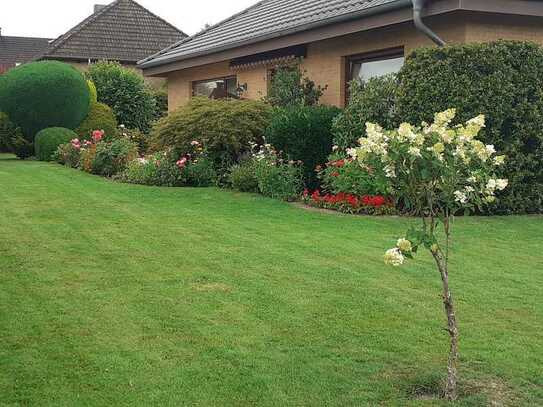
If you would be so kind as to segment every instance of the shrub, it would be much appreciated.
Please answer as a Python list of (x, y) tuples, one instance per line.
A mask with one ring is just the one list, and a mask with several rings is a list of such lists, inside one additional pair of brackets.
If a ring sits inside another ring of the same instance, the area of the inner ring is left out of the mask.
[(6, 113), (15, 124), (21, 128), (26, 139), (29, 143), (33, 142), (35, 134), (44, 128), (53, 127), (76, 128), (88, 114), (90, 101), (89, 88), (82, 74), (70, 65), (53, 61), (45, 61), (26, 64), (11, 70), (4, 74), (0, 83), (0, 110)]
[(137, 157), (137, 145), (126, 139), (121, 138), (108, 142), (101, 142), (96, 145), (96, 150), (94, 158), (92, 160), (91, 172), (98, 175), (109, 177), (124, 171), (128, 164)]
[(57, 162), (63, 165), (73, 168), (77, 168), (79, 167), (81, 155), (80, 146), (72, 142), (60, 145), (54, 155), (53, 159)]
[(140, 155), (144, 155), (148, 149), (149, 140), (149, 136), (145, 134), (138, 129), (127, 129), (125, 126), (121, 125), (118, 131), (121, 136), (130, 140), (138, 146), (138, 150)]
[(209, 158), (213, 161), (216, 168), (228, 167), (233, 163), (237, 162), (242, 155), (250, 150), (250, 143), (261, 141), (271, 115), (271, 108), (263, 102), (244, 100), (212, 100), (205, 98), (193, 98), (189, 103), (159, 121), (153, 130), (151, 140), (151, 150), (158, 151), (173, 148), (180, 154), (186, 153), (192, 148), (191, 143), (196, 140), (202, 143), (206, 150)]
[(424, 48), (414, 51), (409, 57), (399, 77), (400, 83), (398, 102), (398, 110), (402, 120), (412, 122), (431, 121), (433, 112), (453, 107), (457, 109), (459, 123), (482, 113), (489, 119), (481, 134), (481, 141), (492, 145), (507, 156), (506, 165), (500, 169), (499, 176), (510, 180), (510, 187), (502, 193), (497, 205), (488, 211), (501, 213), (542, 212), (543, 206), (543, 49), (533, 43), (504, 41), (494, 43), (457, 45), (441, 48)]
[(17, 128), (15, 135), (12, 140), (11, 151), (19, 158), (24, 160), (33, 156), (34, 154), (34, 144), (30, 142), (24, 137), (22, 132), (20, 128)]
[(311, 80), (305, 76), (298, 66), (291, 67), (285, 66), (277, 69), (272, 78), (270, 87), (266, 101), (275, 107), (304, 106), (313, 106), (318, 104), (320, 99), (327, 87), (318, 86)]
[(326, 163), (328, 155), (332, 152), (332, 144), (333, 138), (331, 130), (333, 120), (340, 112), (339, 108), (324, 106), (296, 106), (288, 108), (275, 110), (269, 127), (266, 132), (266, 140), (273, 145), (276, 149), (284, 152), (290, 160), (303, 162), (304, 177), (308, 186), (315, 187), (318, 183), (315, 171), (316, 167)]
[(395, 105), (395, 101), (397, 96), (398, 82), (395, 75), (389, 75), (385, 76), (373, 78), (366, 82), (362, 82), (355, 80), (350, 83), (349, 102), (344, 111), (336, 117), (333, 124), (334, 144), (343, 150), (355, 146), (359, 138), (365, 136), (365, 126), (366, 122), (375, 122), (380, 123), (385, 128), (392, 128), (396, 126), (398, 121)]
[(385, 184), (379, 182), (369, 173), (367, 169), (362, 167), (344, 153), (334, 153), (330, 158), (330, 160), (322, 170), (318, 174), (323, 189), (327, 192), (335, 195), (343, 193), (356, 196), (375, 195), (386, 195), (388, 192)]
[(103, 130), (107, 139), (110, 140), (117, 136), (117, 121), (111, 108), (103, 103), (96, 103), (91, 105), (89, 113), (85, 119), (75, 131), (82, 140), (90, 140), (93, 130)]
[(97, 92), (96, 86), (94, 84), (91, 80), (87, 80), (87, 84), (89, 88), (90, 102), (91, 105), (94, 104), (98, 103)]
[(247, 160), (232, 167), (228, 175), (228, 183), (232, 188), (242, 192), (259, 192), (258, 181), (256, 174), (256, 166), (254, 160)]
[(186, 184), (190, 186), (197, 187), (206, 187), (214, 185), (217, 179), (217, 174), (214, 168), (212, 161), (204, 157), (205, 158), (200, 158), (189, 163), (184, 170), (184, 175), (186, 178)]
[(148, 89), (155, 101), (155, 106), (154, 119), (157, 120), (167, 115), (168, 111), (168, 96), (167, 87), (163, 86), (159, 88), (151, 87), (151, 85)]
[(60, 145), (68, 143), (73, 139), (77, 138), (77, 134), (73, 131), (68, 129), (56, 127), (51, 128), (43, 129), (36, 135), (35, 142), (35, 152), (36, 158), (42, 161), (52, 161), (54, 153), (55, 153)]
[(0, 152), (12, 152), (12, 144), (13, 140), (16, 136), (16, 132), (17, 128), (9, 119), (8, 115), (0, 111)]
[(135, 71), (131, 69), (122, 67), (118, 62), (107, 62), (103, 61), (91, 66), (87, 75), (92, 80), (96, 87), (98, 95), (98, 101), (111, 107), (115, 114), (118, 122), (129, 128), (136, 128), (144, 132), (149, 132), (155, 113), (156, 107), (154, 98), (148, 90), (142, 77)]
[(255, 172), (258, 183), (259, 192), (266, 196), (287, 201), (294, 201), (299, 197), (303, 189), (303, 172), (300, 166), (289, 162), (282, 159), (278, 153), (269, 145), (264, 145), (258, 154), (253, 158), (255, 163)]

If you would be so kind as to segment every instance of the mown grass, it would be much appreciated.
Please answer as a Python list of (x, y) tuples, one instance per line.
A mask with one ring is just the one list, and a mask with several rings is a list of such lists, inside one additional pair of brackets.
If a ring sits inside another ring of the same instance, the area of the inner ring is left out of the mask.
[[(261, 197), (212, 189), (169, 189), (123, 185), (51, 164), (18, 161), (1, 155), (0, 164), (0, 405), (61, 405), (322, 406), (433, 406), (448, 405), (434, 397), (446, 365), (447, 343), (440, 294), (440, 281), (429, 256), (423, 254), (400, 270), (383, 266), (382, 255), (414, 219), (339, 216), (313, 212)], [(455, 221), (452, 278), (461, 330), (461, 357), (462, 399), (453, 405), (464, 406), (503, 405), (520, 406), (543, 405), (543, 217), (506, 217), (500, 218), (460, 218)]]

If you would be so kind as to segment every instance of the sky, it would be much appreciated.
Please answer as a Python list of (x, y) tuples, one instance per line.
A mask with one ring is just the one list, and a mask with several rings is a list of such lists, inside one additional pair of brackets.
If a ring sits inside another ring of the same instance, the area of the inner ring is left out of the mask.
[[(107, 0), (0, 0), (0, 27), (4, 36), (19, 36), (55, 38), (64, 33), (87, 17), (93, 12), (94, 4), (107, 4), (113, 1)], [(215, 24), (257, 2), (259, 0), (135, 0), (140, 4), (177, 27), (186, 33), (192, 35), (204, 28), (206, 24)]]

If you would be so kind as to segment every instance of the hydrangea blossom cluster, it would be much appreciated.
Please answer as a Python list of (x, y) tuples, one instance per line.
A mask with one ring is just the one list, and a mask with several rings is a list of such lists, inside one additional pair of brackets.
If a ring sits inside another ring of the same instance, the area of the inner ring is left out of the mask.
[[(390, 131), (383, 130), (378, 124), (366, 123), (367, 136), (360, 139), (358, 147), (347, 151), (350, 156), (388, 184), (399, 202), (415, 214), (422, 216), (444, 216), (463, 210), (475, 210), (496, 200), (496, 194), (507, 187), (509, 181), (494, 176), (497, 170), (505, 161), (505, 157), (497, 154), (496, 149), (493, 145), (486, 145), (477, 137), (485, 126), (485, 116), (481, 115), (456, 126), (451, 125), (456, 116), (456, 109), (450, 109), (436, 114), (432, 124), (424, 123), (418, 127), (408, 123), (402, 123), (398, 129)], [(386, 252), (385, 260), (388, 264), (397, 265), (403, 264), (406, 253), (410, 253), (406, 246), (402, 247), (398, 246)]]

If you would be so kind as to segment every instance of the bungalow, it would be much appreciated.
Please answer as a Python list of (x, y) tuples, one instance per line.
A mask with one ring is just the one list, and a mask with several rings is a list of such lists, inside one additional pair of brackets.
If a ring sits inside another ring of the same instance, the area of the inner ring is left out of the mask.
[(210, 96), (238, 93), (247, 98), (256, 99), (266, 96), (271, 76), (275, 68), (290, 61), (298, 61), (309, 77), (318, 84), (328, 86), (321, 102), (341, 106), (345, 104), (347, 83), (354, 78), (366, 79), (399, 70), (406, 55), (415, 48), (433, 44), (477, 42), (503, 39), (532, 40), (543, 44), (543, 1), (533, 0), (263, 0), (251, 7), (191, 37), (184, 39), (153, 55), (140, 61), (139, 66), (146, 76), (167, 78), (170, 110), (186, 103), (193, 95)]
[(101, 60), (117, 61), (126, 66), (136, 69), (137, 61), (171, 44), (187, 37), (182, 31), (156, 15), (133, 0), (117, 0), (107, 5), (95, 5), (93, 14), (53, 41), (49, 45), (36, 59), (43, 60), (57, 60), (69, 63), (81, 69), (86, 69), (89, 64)]

